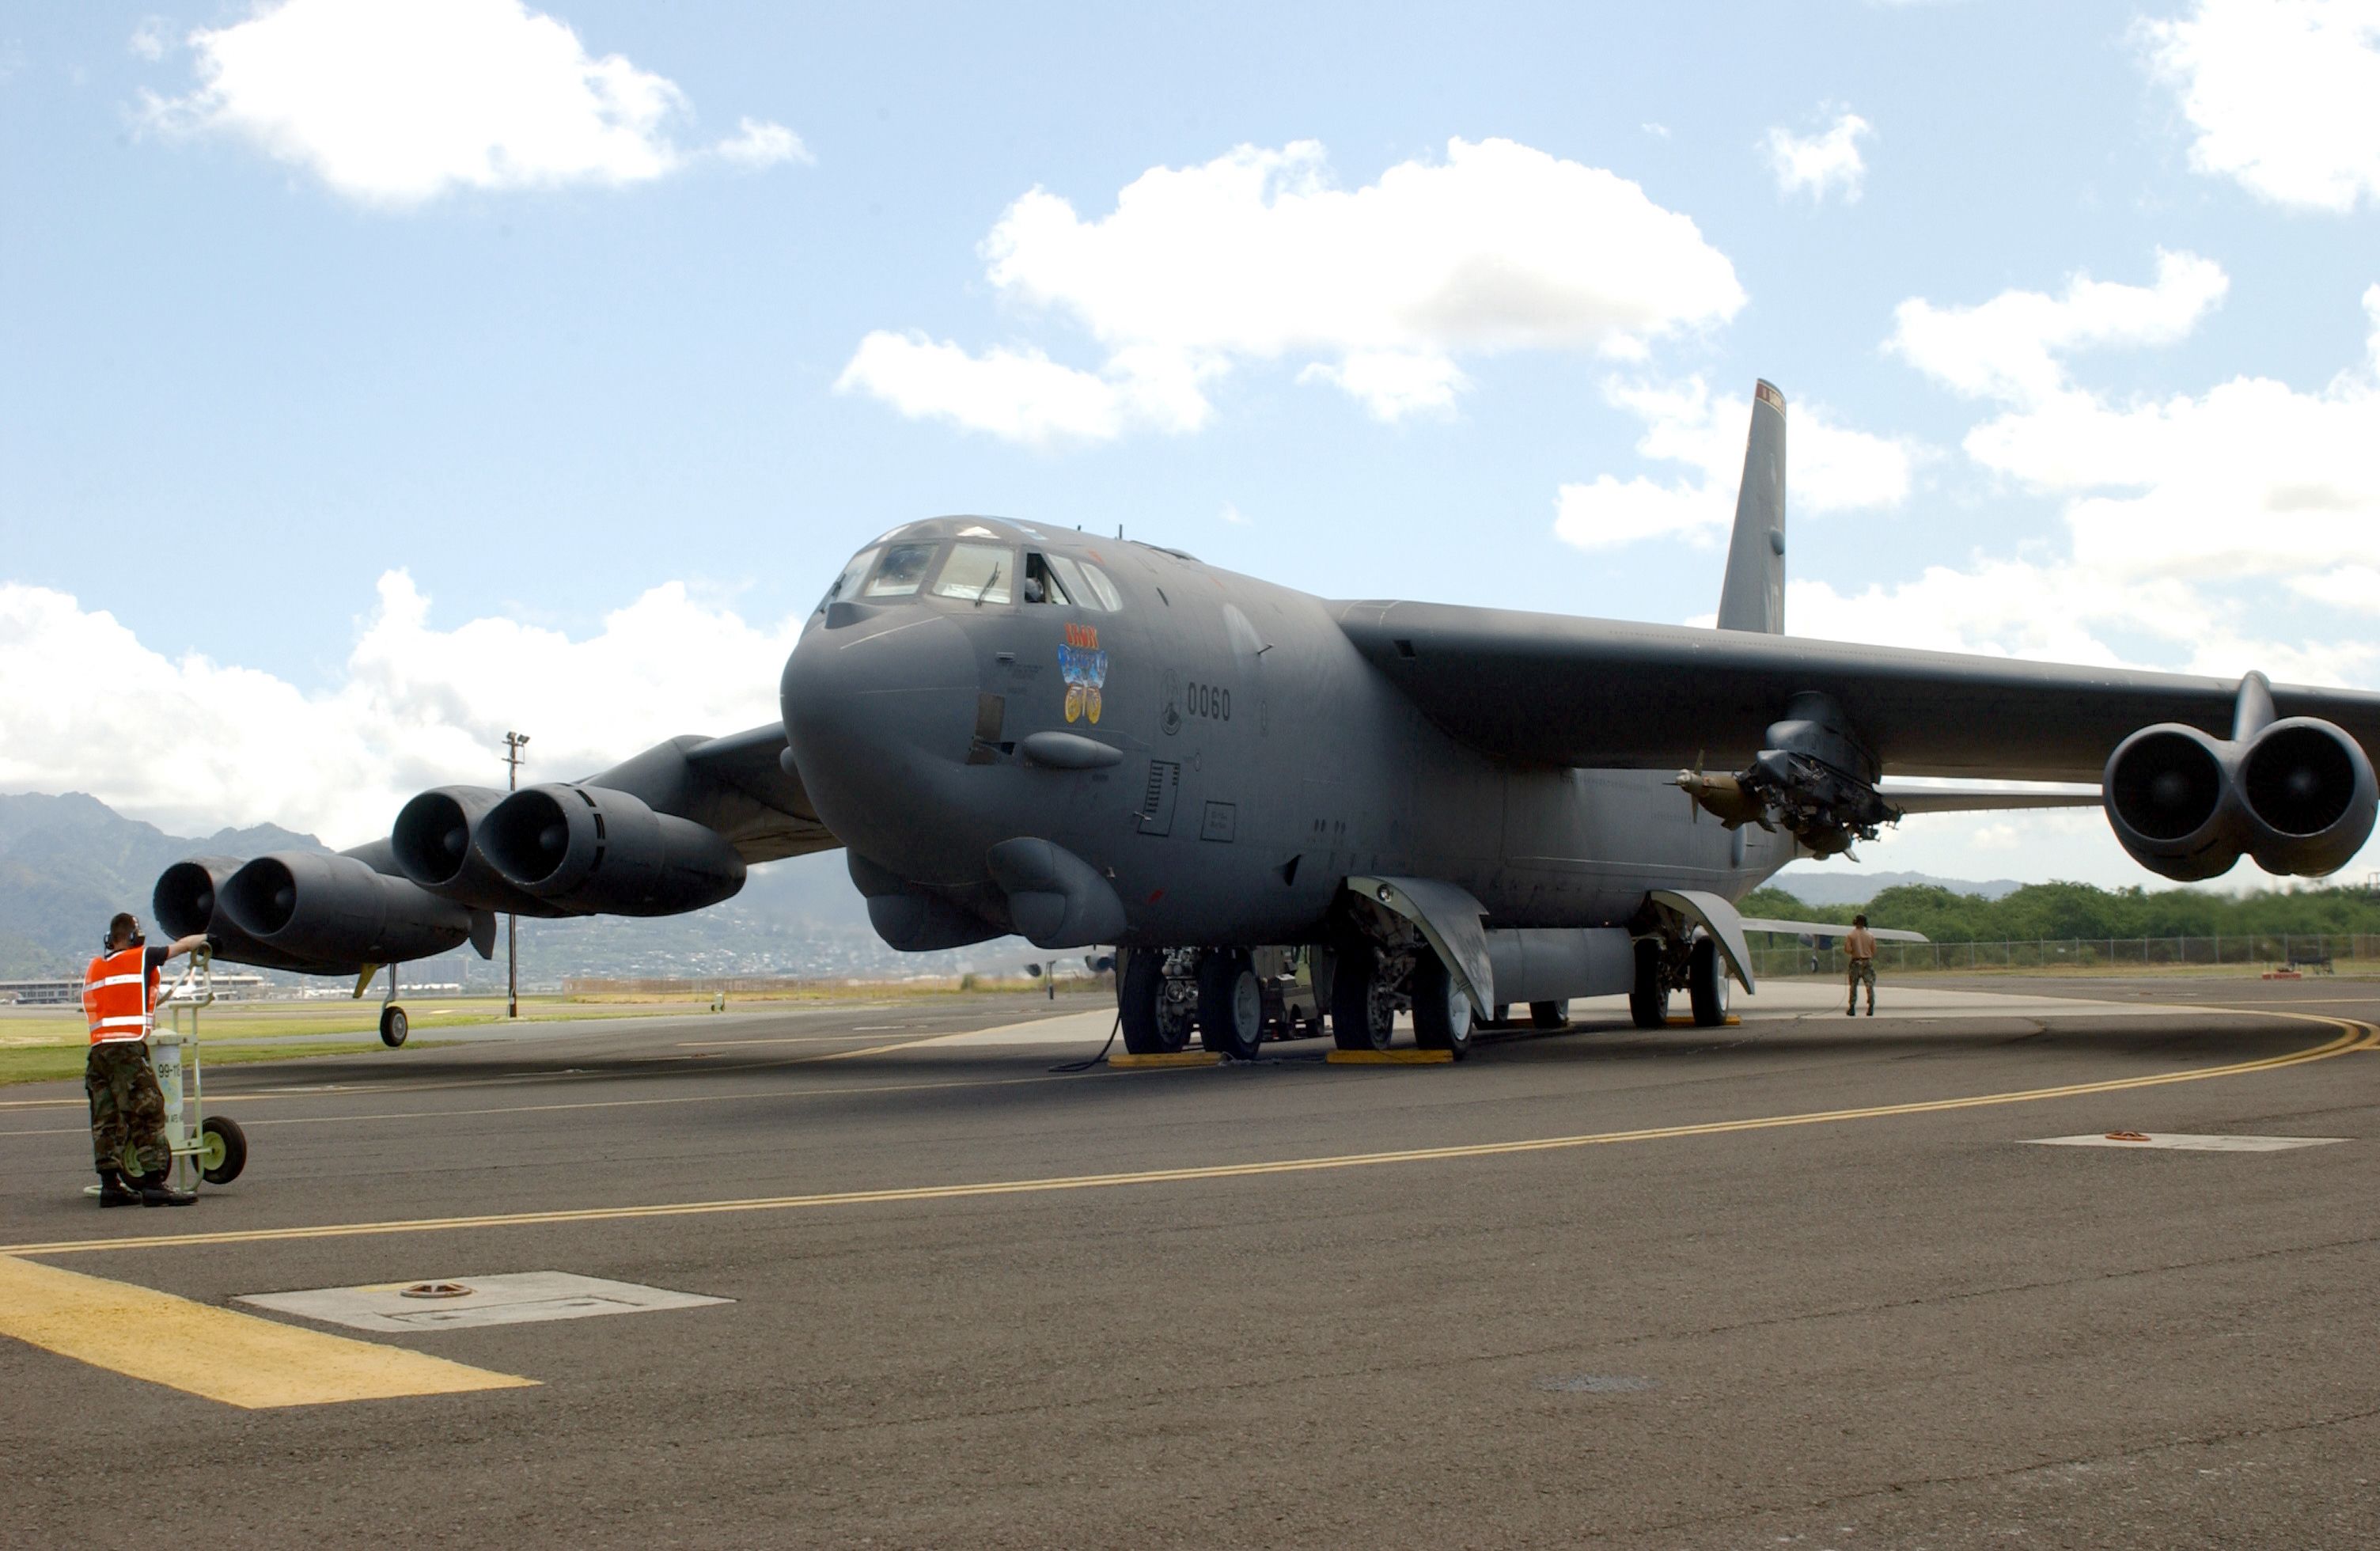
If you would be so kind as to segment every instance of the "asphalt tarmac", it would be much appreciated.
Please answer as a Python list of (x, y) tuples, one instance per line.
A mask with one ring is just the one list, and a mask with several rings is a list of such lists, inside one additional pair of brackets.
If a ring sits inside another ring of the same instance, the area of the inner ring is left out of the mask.
[[(1336, 1066), (1309, 1040), (1254, 1065), (1053, 1073), (1106, 1030), (1088, 1000), (747, 1012), (557, 1026), (448, 1047), (225, 1069), (210, 1095), (248, 1130), (248, 1172), (184, 1211), (99, 1210), (88, 1198), (81, 1094), (65, 1084), (0, 1089), (0, 1300), (58, 1291), (71, 1315), (0, 1339), (0, 1544), (218, 1545), (967, 1545), (2341, 1546), (2380, 1543), (2380, 981), (2013, 981), (1885, 983), (1882, 1016), (1845, 1019), (1831, 988), (1779, 984), (1727, 1029), (1636, 1032), (1613, 1005), (1581, 1003), (1574, 1033), (1493, 1040), (1459, 1066)], [(601, 1317), (375, 1334), (243, 1308), (241, 1294), (564, 1272), (731, 1301)], [(414, 1370), (484, 1375), (492, 1388), (285, 1404), (271, 1359), (227, 1355), (233, 1337)], [(2113, 1132), (2341, 1138), (2264, 1153), (2031, 1143)], [(70, 1354), (90, 1325), (160, 1332), (130, 1358)], [(246, 1365), (266, 1400), (207, 1399), (210, 1377)]]

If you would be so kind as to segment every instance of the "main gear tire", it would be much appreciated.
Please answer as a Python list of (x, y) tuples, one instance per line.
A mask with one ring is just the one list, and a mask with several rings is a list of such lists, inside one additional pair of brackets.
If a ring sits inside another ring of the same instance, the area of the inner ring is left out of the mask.
[(1203, 953), (1198, 970), (1198, 1020), (1202, 1043), (1206, 1048), (1238, 1060), (1256, 1060), (1266, 1036), (1262, 990), (1247, 953), (1237, 950), (1221, 950)]
[(1413, 1013), (1416, 1045), (1425, 1049), (1451, 1051), (1458, 1061), (1469, 1054), (1472, 1043), (1474, 1011), (1468, 995), (1433, 951), (1421, 957), (1413, 970)]
[(1166, 994), (1165, 953), (1162, 950), (1133, 949), (1126, 952), (1119, 979), (1119, 1004), (1123, 1041), (1128, 1054), (1173, 1054), (1186, 1048), (1191, 1032), (1191, 1021), (1168, 1004)]
[(1559, 1030), (1570, 1026), (1569, 1003), (1565, 1000), (1535, 1001), (1529, 1004), (1530, 1023), (1534, 1028), (1541, 1030)]
[(210, 1184), (226, 1184), (237, 1179), (244, 1169), (248, 1150), (243, 1131), (237, 1122), (225, 1117), (209, 1116), (202, 1121), (200, 1142), (197, 1158), (201, 1178)]
[(1641, 1029), (1657, 1029), (1667, 1025), (1670, 991), (1663, 975), (1663, 946), (1658, 939), (1646, 939), (1635, 943), (1635, 977), (1630, 992), (1630, 1009), (1634, 1025)]
[(1694, 1023), (1698, 1027), (1723, 1026), (1728, 1015), (1730, 983), (1724, 960), (1714, 939), (1705, 937), (1697, 939), (1690, 951), (1688, 986)]
[(1353, 1051), (1379, 1051), (1389, 1048), (1394, 1035), (1395, 1006), (1392, 989), (1383, 982), (1378, 952), (1366, 943), (1340, 950), (1331, 984), (1330, 1023), (1336, 1048)]

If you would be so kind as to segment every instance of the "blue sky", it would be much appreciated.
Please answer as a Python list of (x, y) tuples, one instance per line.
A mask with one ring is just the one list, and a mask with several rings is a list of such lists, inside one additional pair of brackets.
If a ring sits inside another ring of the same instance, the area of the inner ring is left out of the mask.
[[(892, 522), (953, 509), (1114, 527), (1328, 596), (1404, 596), (1676, 622), (1709, 613), (1754, 376), (1793, 399), (1792, 627), (1806, 634), (2371, 685), (2380, 592), (2380, 6), (2369, 4), (1628, 6), (817, 7), (300, 0), (295, 6), (18, 4), (0, 28), (0, 789), (81, 787), (169, 825), (279, 818), (359, 841), (420, 783), (486, 776), (504, 726), (531, 726), (560, 775), (659, 735), (765, 721), (787, 635), (844, 554)], [(1941, 872), (2144, 881), (2091, 815), (1910, 824), (1875, 855)], [(84, 705), (94, 663), (143, 685), (146, 716), (177, 729), (157, 757), (128, 761), (119, 723)], [(1446, 267), (1490, 278), (1446, 303)]]

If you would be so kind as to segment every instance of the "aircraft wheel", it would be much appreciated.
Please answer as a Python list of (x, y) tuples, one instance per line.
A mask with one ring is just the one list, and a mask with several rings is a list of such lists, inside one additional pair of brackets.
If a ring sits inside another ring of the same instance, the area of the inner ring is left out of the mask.
[(243, 1170), (248, 1151), (243, 1131), (236, 1122), (225, 1117), (209, 1116), (202, 1122), (198, 1161), (201, 1178), (210, 1183), (220, 1185), (235, 1181)]
[(1635, 943), (1635, 978), (1630, 993), (1630, 1007), (1634, 1026), (1645, 1029), (1666, 1027), (1670, 993), (1663, 979), (1662, 945), (1658, 939), (1644, 939)]
[(404, 1046), (409, 1032), (409, 1021), (402, 1007), (392, 1003), (383, 1007), (380, 1016), (379, 1029), (382, 1041), (387, 1048), (395, 1048)]
[(1379, 972), (1378, 954), (1366, 943), (1342, 949), (1338, 954), (1331, 987), (1330, 1022), (1336, 1048), (1350, 1050), (1386, 1050), (1393, 1037), (1395, 1009), (1393, 988), (1385, 983)]
[(1162, 950), (1133, 949), (1126, 952), (1118, 985), (1123, 1042), (1129, 1054), (1159, 1054), (1178, 1052), (1187, 1047), (1191, 1022), (1180, 1010), (1167, 1005), (1165, 966), (1166, 953)]
[(1555, 1030), (1569, 1027), (1570, 1018), (1567, 1001), (1537, 1001), (1529, 1004), (1531, 1025), (1539, 1030)]
[(1723, 1024), (1728, 1014), (1730, 986), (1725, 964), (1715, 939), (1704, 936), (1694, 943), (1689, 959), (1689, 990), (1694, 1020), (1696, 1026), (1710, 1027)]
[(1463, 1060), (1470, 1050), (1473, 1033), (1473, 1009), (1468, 996), (1433, 952), (1420, 958), (1414, 970), (1413, 1003), (1416, 1044), (1422, 1048), (1451, 1050), (1456, 1060)]
[(1198, 970), (1198, 1020), (1202, 1043), (1206, 1048), (1238, 1060), (1256, 1060), (1265, 1036), (1262, 991), (1247, 954), (1236, 950), (1222, 950), (1203, 954)]

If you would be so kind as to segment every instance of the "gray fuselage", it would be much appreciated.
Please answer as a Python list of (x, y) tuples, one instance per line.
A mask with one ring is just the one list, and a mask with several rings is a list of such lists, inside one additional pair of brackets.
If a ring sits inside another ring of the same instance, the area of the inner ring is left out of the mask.
[[(1664, 771), (1536, 767), (1490, 757), (1446, 735), (1355, 650), (1337, 623), (1339, 604), (1141, 544), (991, 519), (945, 518), (898, 527), (862, 554), (934, 544), (915, 594), (867, 597), (867, 574), (811, 617), (784, 669), (781, 699), (791, 753), (815, 810), (856, 857), (1005, 928), (1007, 909), (984, 859), (992, 845), (1026, 835), (1063, 846), (1111, 880), (1126, 911), (1125, 944), (1186, 946), (1318, 940), (1347, 876), (1388, 873), (1439, 878), (1465, 889), (1486, 907), (1490, 927), (1621, 926), (1632, 920), (1652, 888), (1699, 890), (1736, 900), (1794, 854), (1791, 838), (1701, 816)], [(959, 541), (1009, 551), (1007, 579), (934, 597), (935, 578)], [(1119, 751), (1114, 764), (1080, 769), (1037, 761), (1025, 745), (1033, 733), (1068, 733)], [(1019, 572), (1050, 569), (1070, 561), (1085, 602), (1025, 600)], [(1087, 561), (1111, 585), (1114, 610), (1079, 583)], [(1527, 697), (1527, 683), (1480, 683), (1480, 695)]]

